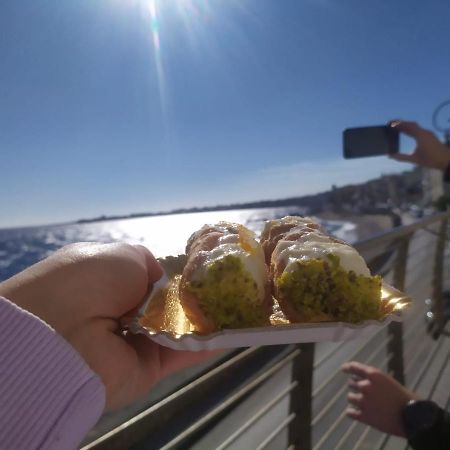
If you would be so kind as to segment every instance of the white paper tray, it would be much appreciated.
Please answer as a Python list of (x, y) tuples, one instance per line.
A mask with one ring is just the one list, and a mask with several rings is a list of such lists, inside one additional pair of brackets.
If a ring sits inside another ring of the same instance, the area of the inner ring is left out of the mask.
[(301, 323), (289, 323), (280, 311), (275, 311), (271, 318), (272, 325), (268, 327), (240, 329), (227, 329), (207, 335), (198, 334), (186, 317), (179, 301), (177, 294), (178, 290), (179, 274), (185, 262), (185, 256), (169, 257), (161, 261), (167, 273), (173, 278), (167, 292), (162, 293), (159, 297), (153, 298), (151, 304), (147, 301), (141, 308), (136, 316), (124, 318), (122, 323), (132, 333), (143, 334), (159, 344), (173, 349), (195, 351), (230, 348), (312, 342), (349, 340), (371, 335), (392, 321), (401, 321), (406, 307), (411, 303), (411, 299), (403, 293), (384, 283), (382, 287), (382, 302), (384, 314), (382, 320), (371, 320), (356, 324), (340, 322)]

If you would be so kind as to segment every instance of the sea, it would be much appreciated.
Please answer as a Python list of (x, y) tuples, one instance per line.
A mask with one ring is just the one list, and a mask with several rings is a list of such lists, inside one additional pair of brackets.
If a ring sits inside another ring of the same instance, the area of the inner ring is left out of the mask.
[[(0, 282), (10, 277), (46, 257), (53, 252), (68, 244), (78, 242), (124, 242), (145, 245), (156, 257), (183, 254), (188, 237), (205, 224), (211, 224), (220, 221), (228, 221), (240, 223), (254, 231), (257, 235), (261, 232), (264, 221), (279, 218), (288, 215), (306, 215), (307, 211), (299, 207), (276, 207), (259, 209), (234, 209), (219, 211), (172, 214), (84, 223), (76, 223), (23, 228), (0, 229)], [(351, 243), (357, 239), (356, 225), (350, 222), (340, 221), (326, 221), (318, 219), (329, 232)]]

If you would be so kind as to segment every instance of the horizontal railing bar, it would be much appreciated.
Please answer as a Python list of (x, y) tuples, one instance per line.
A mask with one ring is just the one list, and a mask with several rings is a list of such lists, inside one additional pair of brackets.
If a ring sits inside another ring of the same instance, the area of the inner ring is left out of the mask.
[(438, 236), (439, 236), (439, 230), (435, 231), (437, 230), (432, 230), (426, 227), (423, 227), (423, 231), (424, 231), (433, 235)]
[(381, 437), (378, 441), (377, 446), (377, 450), (382, 450), (385, 446), (387, 442), (391, 436), (387, 434), (385, 434), (381, 436)]
[(415, 254), (420, 253), (426, 251), (434, 250), (431, 246), (436, 243), (434, 241), (432, 242), (428, 241), (421, 244), (420, 246), (411, 248), (409, 251), (409, 258), (411, 258), (415, 256)]
[(224, 450), (250, 427), (262, 417), (275, 405), (282, 399), (287, 395), (298, 385), (298, 381), (294, 381), (282, 391), (261, 409), (245, 423), (239, 428), (220, 445), (215, 450)]
[(327, 431), (313, 448), (313, 450), (317, 450), (327, 441), (331, 434), (336, 428), (343, 420), (346, 416), (346, 414), (345, 410), (341, 412), (341, 413), (333, 423), (333, 424)]
[(422, 352), (429, 344), (426, 339), (422, 339), (418, 347), (413, 347), (413, 349), (415, 353), (413, 357), (408, 361), (405, 362), (404, 370), (406, 374), (407, 373), (408, 373), (411, 367), (420, 357)]
[(413, 235), (410, 241), (408, 249), (408, 255), (411, 255), (416, 251), (426, 248), (426, 244), (429, 244), (430, 241), (434, 241), (434, 239), (429, 236), (425, 235), (422, 234), (420, 230), (417, 230)]
[[(421, 267), (423, 270), (423, 255), (427, 254), (428, 253), (433, 253), (433, 249), (430, 249), (428, 244), (428, 248), (424, 248), (419, 251), (422, 253), (423, 254), (419, 257), (415, 254), (420, 252), (418, 251), (413, 253), (409, 258), (411, 258), (412, 264), (411, 263), (407, 266), (409, 275), (414, 272), (416, 271), (416, 269)], [(414, 260), (415, 257), (415, 262)]]
[(430, 234), (426, 232), (426, 228), (421, 228), (414, 233), (413, 242), (414, 244), (416, 240), (418, 242), (426, 240), (431, 241), (435, 241), (436, 239), (436, 237), (431, 235)]
[[(389, 360), (390, 356), (391, 355), (387, 355), (379, 365), (382, 366), (386, 365)], [(372, 362), (378, 355), (371, 357), (367, 360), (367, 363), (372, 363)], [(379, 353), (378, 351), (377, 353)]]
[(427, 340), (429, 337), (424, 333), (420, 333), (413, 339), (409, 342), (407, 347), (405, 347), (404, 353), (403, 357), (404, 357), (405, 364), (404, 368), (405, 374), (409, 370), (411, 365), (415, 363), (418, 357), (418, 353), (424, 349), (424, 347), (428, 345)]
[(424, 321), (425, 320), (423, 316), (423, 314), (418, 314), (417, 318), (414, 319), (414, 322), (410, 323), (407, 324), (408, 328), (408, 330), (404, 333), (403, 334), (403, 338), (404, 342), (408, 342), (409, 340), (410, 335), (414, 333), (417, 333), (417, 329), (419, 328), (419, 323)]
[[(348, 386), (344, 384), (342, 388), (337, 391), (337, 392), (327, 404), (314, 418), (311, 425), (315, 425), (330, 409), (335, 404), (342, 393)], [(387, 347), (387, 343), (389, 342), (389, 338), (383, 341), (370, 356), (365, 363), (369, 364), (377, 357), (379, 353)], [(327, 431), (322, 437), (320, 441), (325, 441), (329, 436), (331, 432), (335, 429), (337, 425), (336, 420), (330, 427)]]
[(351, 424), (347, 429), (338, 442), (334, 448), (334, 450), (338, 450), (342, 448), (348, 438), (354, 430), (358, 424), (361, 424), (358, 421), (354, 420), (353, 420)]
[[(343, 447), (343, 446), (350, 435), (358, 425), (364, 425), (363, 423), (355, 420), (353, 420), (350, 426), (335, 446), (334, 450), (338, 450), (342, 449), (347, 450), (348, 447)], [(360, 437), (358, 439), (355, 443), (353, 449), (357, 450), (364, 440), (367, 435), (372, 428), (369, 426), (365, 426), (361, 433)]]
[(346, 390), (347, 386), (344, 384), (336, 393), (332, 398), (328, 404), (314, 417), (311, 423), (313, 426), (317, 424), (322, 418), (331, 408), (336, 403), (339, 398), (344, 392)]
[(300, 350), (296, 349), (276, 364), (268, 369), (262, 374), (246, 385), (236, 393), (228, 398), (222, 403), (185, 430), (164, 446), (160, 450), (169, 450), (181, 444), (186, 438), (200, 429), (207, 423), (231, 406), (233, 404), (257, 387), (300, 354)]
[[(419, 282), (419, 280), (423, 279), (423, 271), (424, 273), (423, 260), (425, 258), (420, 258), (413, 268), (409, 267), (407, 270), (407, 276), (409, 280), (414, 280), (415, 284)], [(430, 255), (430, 260), (431, 258), (431, 253)]]
[[(425, 253), (419, 257), (415, 258), (416, 260), (411, 263), (407, 266), (407, 276), (411, 279), (419, 281), (417, 280), (423, 279), (424, 264), (424, 260), (428, 259), (432, 260), (432, 253), (430, 250), (429, 255), (425, 256)], [(429, 267), (424, 268), (429, 271), (433, 270)]]
[[(422, 257), (417, 258), (417, 262), (414, 262), (412, 267), (410, 266), (407, 267), (407, 277), (409, 280), (413, 280), (414, 283), (416, 283), (420, 280), (423, 279), (423, 274), (424, 270), (423, 263), (425, 256), (420, 256)], [(431, 259), (431, 255), (426, 257)]]
[(371, 428), (370, 426), (366, 426), (366, 427), (362, 433), (358, 440), (354, 445), (354, 450), (355, 450), (359, 449), (367, 435), (370, 432)]
[(251, 354), (257, 352), (259, 348), (251, 347), (253, 348), (248, 348), (226, 361), (220, 364), (218, 367), (214, 368), (204, 375), (194, 380), (186, 386), (180, 389), (144, 411), (138, 414), (131, 419), (112, 430), (97, 440), (82, 448), (81, 450), (88, 450), (94, 446), (99, 444), (109, 438), (123, 429), (149, 415), (161, 406), (170, 402), (175, 398), (181, 395), (185, 391), (201, 384), (205, 379), (213, 376), (217, 373), (232, 366), (237, 362), (246, 358)]
[[(347, 358), (348, 361), (353, 360), (367, 345), (368, 344), (372, 342), (375, 338), (383, 329), (381, 329), (372, 337), (371, 341), (368, 341), (360, 347), (359, 346), (358, 350)], [(331, 377), (330, 377), (317, 388), (313, 393), (313, 397), (316, 397), (319, 392), (325, 387), (323, 384), (328, 385), (331, 380), (337, 375), (341, 372), (339, 368), (337, 371), (333, 373)], [(392, 338), (392, 337), (389, 336), (379, 344), (374, 352), (377, 353), (389, 343)]]
[(121, 439), (125, 432), (130, 434), (130, 442), (138, 435), (142, 434), (142, 424), (153, 424), (155, 415), (161, 411), (168, 411), (180, 398), (192, 396), (197, 391), (210, 383), (216, 379), (220, 379), (228, 372), (243, 365), (247, 360), (257, 357), (261, 352), (261, 348), (256, 347), (252, 347), (239, 352), (223, 362), (220, 362), (218, 366), (211, 369), (208, 372), (180, 388), (175, 392), (133, 417), (99, 438), (83, 447), (82, 450), (87, 450), (101, 448), (106, 444), (110, 448), (121, 448), (113, 445)]
[(288, 417), (283, 420), (255, 450), (264, 450), (276, 437), (276, 436), (292, 422), (296, 416), (296, 413), (291, 413)]
[(450, 218), (450, 212), (445, 212), (432, 215), (413, 224), (397, 227), (387, 232), (379, 234), (375, 236), (359, 242), (354, 245), (359, 252), (366, 250), (371, 249), (385, 242), (388, 242), (396, 238), (403, 238), (408, 235), (412, 235), (415, 231), (422, 229), (431, 224), (440, 222), (446, 219)]
[[(369, 341), (364, 342), (359, 348), (346, 359), (348, 360), (352, 360), (356, 358), (358, 354), (364, 350), (368, 344), (372, 343), (372, 342), (384, 329), (382, 328), (379, 330), (373, 335), (371, 340)], [(336, 375), (340, 373), (340, 368), (334, 372), (324, 381), (313, 391), (312, 396), (315, 397), (325, 388)]]
[(336, 347), (330, 350), (317, 361), (314, 365), (314, 369), (317, 369), (322, 363), (328, 359), (330, 355), (334, 354), (338, 350), (343, 347), (346, 343), (346, 341), (341, 341)]
[[(409, 337), (408, 336), (409, 340), (407, 342), (404, 338), (404, 342), (406, 342), (409, 344), (404, 346), (404, 353), (403, 357), (405, 362), (409, 365), (409, 361), (414, 360), (414, 358), (417, 358), (417, 354), (418, 348), (420, 349), (427, 344), (428, 337), (425, 331), (417, 332), (417, 330), (415, 335), (413, 332), (413, 336)], [(417, 347), (420, 345), (422, 347)], [(406, 372), (406, 366), (405, 369)]]
[[(419, 291), (422, 288), (423, 284), (423, 272), (414, 278), (411, 275), (413, 274), (408, 274), (407, 277), (406, 290), (408, 293), (408, 291), (412, 292), (416, 290), (418, 287)], [(430, 297), (431, 293), (427, 293), (428, 294), (423, 296), (426, 297)], [(430, 288), (431, 286), (431, 281), (430, 283)]]
[(437, 386), (443, 375), (444, 371), (445, 370), (450, 359), (450, 349), (449, 349), (442, 365), (437, 376), (436, 377), (434, 382), (431, 388), (429, 393), (428, 398), (431, 398)]
[(422, 379), (426, 371), (429, 367), (431, 362), (435, 356), (437, 352), (441, 346), (443, 341), (446, 338), (441, 337), (436, 344), (433, 350), (429, 353), (427, 358), (413, 382), (411, 386), (412, 391), (416, 390), (418, 385)]
[[(392, 355), (390, 352), (383, 360), (379, 365), (382, 367), (384, 367), (388, 364), (388, 360), (389, 361), (391, 357), (392, 359)], [(390, 375), (393, 376), (393, 372), (390, 372)]]

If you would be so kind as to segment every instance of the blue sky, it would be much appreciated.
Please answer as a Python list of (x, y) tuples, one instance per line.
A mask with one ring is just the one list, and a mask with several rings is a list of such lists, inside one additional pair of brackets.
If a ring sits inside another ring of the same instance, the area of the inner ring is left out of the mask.
[(433, 109), (449, 96), (450, 66), (448, 60), (450, 36), (448, 0), (375, 2), (354, 0), (72, 0), (1, 0), (0, 5), (0, 227), (58, 222), (87, 217), (278, 198), (308, 194), (398, 171), (410, 167), (381, 157), (351, 161), (342, 160), (341, 133), (346, 127), (381, 124), (394, 117), (416, 120), (430, 128)]

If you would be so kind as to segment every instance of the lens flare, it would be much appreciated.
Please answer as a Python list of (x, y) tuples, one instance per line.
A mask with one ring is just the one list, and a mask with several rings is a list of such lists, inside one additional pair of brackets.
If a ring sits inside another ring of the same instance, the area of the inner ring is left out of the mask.
[(158, 17), (157, 4), (157, 0), (149, 0), (148, 7), (150, 18), (150, 27), (154, 51), (154, 58), (156, 69), (161, 107), (164, 118), (167, 119), (167, 107), (165, 83), (164, 69), (163, 67), (161, 51), (160, 30), (160, 23)]
[(156, 50), (159, 54), (160, 48), (159, 27), (158, 16), (157, 18), (156, 0), (150, 0), (149, 6), (150, 12), (150, 22), (153, 40), (155, 47)]

